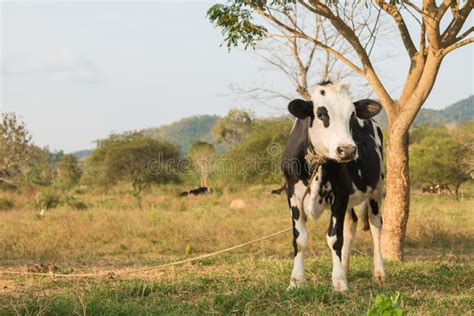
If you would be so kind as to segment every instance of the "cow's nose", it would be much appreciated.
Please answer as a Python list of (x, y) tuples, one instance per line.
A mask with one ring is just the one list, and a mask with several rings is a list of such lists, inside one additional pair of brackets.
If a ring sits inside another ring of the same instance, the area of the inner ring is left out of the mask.
[(345, 145), (337, 147), (337, 153), (339, 158), (344, 161), (348, 161), (354, 159), (356, 155), (357, 149), (357, 147), (353, 145)]

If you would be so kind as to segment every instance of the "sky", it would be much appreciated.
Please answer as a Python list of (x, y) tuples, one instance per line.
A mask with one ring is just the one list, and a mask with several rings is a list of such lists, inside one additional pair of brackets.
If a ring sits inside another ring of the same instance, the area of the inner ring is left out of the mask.
[[(284, 100), (275, 100), (269, 105), (235, 96), (230, 86), (258, 87), (265, 83), (285, 92), (293, 89), (282, 76), (264, 71), (261, 63), (252, 52), (241, 49), (227, 50), (220, 32), (206, 18), (206, 12), (212, 2), (197, 1), (99, 2), (56, 1), (50, 2), (1, 1), (0, 6), (0, 46), (0, 112), (17, 112), (32, 134), (35, 144), (69, 152), (93, 147), (95, 140), (105, 137), (111, 133), (160, 126), (188, 116), (203, 114), (224, 115), (232, 107), (250, 109), (260, 116), (282, 114), (287, 105)], [(435, 86), (424, 108), (440, 109), (472, 94), (474, 90), (473, 44), (448, 55), (442, 66)], [(377, 64), (383, 71), (383, 79), (389, 89), (396, 94), (403, 82), (409, 60), (396, 33), (384, 49), (391, 56)]]

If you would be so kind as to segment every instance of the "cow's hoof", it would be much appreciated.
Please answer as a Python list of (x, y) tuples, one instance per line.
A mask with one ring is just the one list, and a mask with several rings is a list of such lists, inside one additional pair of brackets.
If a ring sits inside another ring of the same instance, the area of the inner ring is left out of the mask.
[(333, 284), (334, 291), (337, 292), (345, 292), (349, 290), (348, 285), (347, 287), (347, 282), (340, 280)]
[(300, 288), (304, 285), (304, 280), (297, 280), (293, 279), (289, 281), (291, 282), (290, 283), (288, 287), (287, 286), (287, 291), (290, 291), (295, 289)]

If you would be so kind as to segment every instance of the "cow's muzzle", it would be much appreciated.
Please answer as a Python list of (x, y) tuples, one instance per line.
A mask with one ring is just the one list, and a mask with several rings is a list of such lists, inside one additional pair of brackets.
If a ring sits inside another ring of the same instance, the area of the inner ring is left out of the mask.
[(345, 162), (353, 160), (356, 156), (357, 152), (357, 147), (353, 145), (343, 145), (337, 147), (337, 156), (341, 162), (342, 161)]

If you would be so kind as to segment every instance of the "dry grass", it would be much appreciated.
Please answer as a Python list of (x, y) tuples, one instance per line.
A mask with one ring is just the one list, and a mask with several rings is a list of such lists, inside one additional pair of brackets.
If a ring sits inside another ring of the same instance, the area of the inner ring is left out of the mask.
[[(359, 314), (366, 311), (376, 293), (392, 294), (402, 290), (404, 309), (414, 313), (472, 314), (474, 272), (471, 263), (474, 253), (474, 198), (456, 201), (449, 197), (413, 195), (406, 250), (411, 264), (388, 263), (389, 280), (386, 288), (379, 288), (370, 279), (370, 262), (371, 242), (369, 234), (360, 230), (356, 239), (354, 263), (349, 277), (352, 292), (344, 296), (332, 293), (330, 282), (331, 259), (324, 239), (329, 217), (326, 213), (317, 223), (310, 222), (310, 248), (307, 267), (310, 286), (293, 293), (284, 292), (291, 269), (292, 250), (290, 233), (230, 254), (175, 268), (149, 273), (137, 278), (103, 281), (34, 279), (26, 277), (11, 278), (1, 277), (0, 314), (78, 314), (223, 313), (313, 313), (318, 310), (323, 314)], [(259, 186), (235, 193), (213, 194), (209, 196), (177, 198), (174, 190), (169, 188), (148, 193), (144, 198), (144, 209), (136, 209), (133, 199), (122, 193), (80, 196), (90, 207), (81, 211), (65, 207), (46, 211), (45, 217), (39, 217), (31, 196), (14, 196), (16, 208), (0, 212), (0, 267), (24, 271), (27, 264), (52, 263), (64, 270), (85, 271), (114, 270), (163, 263), (221, 249), (289, 227), (291, 222), (285, 196), (270, 196), (270, 188)], [(244, 199), (247, 207), (237, 210), (228, 208), (233, 199)]]
[[(177, 198), (173, 193), (159, 192), (145, 196), (143, 210), (135, 208), (132, 199), (122, 194), (103, 196), (81, 196), (90, 207), (82, 211), (65, 208), (48, 210), (43, 218), (38, 217), (38, 211), (17, 197), (19, 208), (1, 213), (0, 222), (0, 266), (17, 266), (41, 262), (50, 262), (62, 266), (106, 265), (117, 266), (140, 265), (160, 262), (170, 256), (183, 256), (210, 252), (252, 239), (289, 227), (290, 219), (285, 196), (269, 196), (267, 187), (253, 187), (244, 192), (185, 198)], [(414, 195), (408, 231), (407, 254), (411, 257), (456, 256), (471, 257), (474, 253), (474, 218), (473, 214), (474, 200), (456, 201), (447, 196), (431, 197)], [(291, 254), (290, 239), (289, 235), (242, 251), (287, 258)], [(310, 249), (319, 254), (327, 252), (325, 233), (328, 222), (328, 213), (319, 220), (310, 224), (311, 241)], [(370, 234), (359, 230), (354, 251), (366, 254), (371, 247)], [(230, 201), (237, 198), (245, 200), (247, 207), (237, 210), (229, 208)]]

